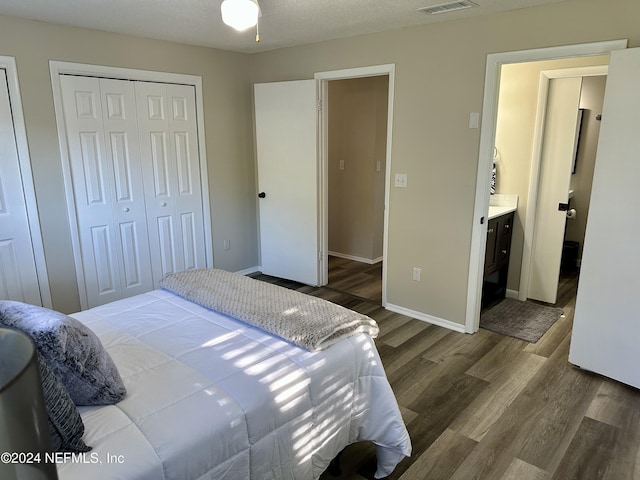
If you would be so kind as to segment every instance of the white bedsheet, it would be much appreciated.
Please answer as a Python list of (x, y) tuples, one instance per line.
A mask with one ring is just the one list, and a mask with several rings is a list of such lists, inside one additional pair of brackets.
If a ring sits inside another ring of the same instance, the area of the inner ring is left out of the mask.
[(411, 454), (410, 440), (372, 339), (364, 333), (352, 336), (320, 352), (311, 353), (252, 327), (198, 306), (166, 291), (158, 290), (72, 315), (89, 326), (100, 338), (118, 367), (128, 392), (126, 398), (115, 406), (79, 407), (86, 429), (84, 440), (94, 449), (83, 457), (70, 458), (58, 466), (59, 480), (132, 480), (209, 479), (248, 480), (317, 479), (335, 455), (346, 445), (361, 440), (372, 440), (377, 446), (378, 478), (388, 475), (402, 458)]

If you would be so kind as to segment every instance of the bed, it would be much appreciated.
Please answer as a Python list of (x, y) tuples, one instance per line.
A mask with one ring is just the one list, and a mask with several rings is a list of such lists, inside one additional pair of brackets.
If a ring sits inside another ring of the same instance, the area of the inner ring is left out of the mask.
[(135, 480), (210, 479), (248, 480), (317, 479), (344, 447), (354, 442), (367, 440), (375, 443), (377, 456), (376, 478), (387, 476), (403, 458), (411, 453), (410, 440), (372, 338), (366, 333), (354, 333), (322, 350), (311, 352), (260, 329), (161, 289), (71, 315), (95, 332), (117, 367), (127, 391), (126, 397), (116, 405), (78, 407), (85, 427), (84, 441), (93, 449), (81, 455), (71, 456), (57, 466), (60, 480), (111, 479)]

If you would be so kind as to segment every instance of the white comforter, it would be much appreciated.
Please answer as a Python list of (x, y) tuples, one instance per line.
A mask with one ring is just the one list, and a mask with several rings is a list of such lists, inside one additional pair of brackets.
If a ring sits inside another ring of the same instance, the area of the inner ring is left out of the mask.
[(59, 480), (114, 479), (130, 480), (211, 479), (248, 480), (317, 479), (335, 455), (346, 445), (361, 440), (372, 440), (377, 446), (378, 478), (388, 475), (400, 460), (411, 453), (410, 440), (372, 339), (364, 334), (354, 335), (320, 352), (311, 353), (245, 324), (203, 308), (168, 292), (159, 290), (74, 314), (98, 335), (116, 363), (128, 391), (127, 397), (116, 406), (80, 407), (86, 430), (84, 441), (94, 449), (83, 457), (73, 457), (58, 465)]

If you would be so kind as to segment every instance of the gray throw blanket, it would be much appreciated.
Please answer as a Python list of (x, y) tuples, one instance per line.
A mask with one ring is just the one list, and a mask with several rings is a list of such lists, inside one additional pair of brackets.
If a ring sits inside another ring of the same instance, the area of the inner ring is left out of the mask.
[(380, 330), (373, 319), (325, 300), (237, 274), (217, 269), (196, 269), (169, 275), (160, 281), (160, 287), (202, 306), (230, 316), (280, 337), (309, 351), (315, 351), (325, 349), (342, 338), (361, 332), (366, 333), (375, 338)]

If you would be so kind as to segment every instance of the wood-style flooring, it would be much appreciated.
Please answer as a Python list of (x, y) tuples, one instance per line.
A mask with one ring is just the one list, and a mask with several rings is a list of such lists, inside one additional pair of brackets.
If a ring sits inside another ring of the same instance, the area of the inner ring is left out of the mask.
[[(400, 480), (463, 480), (476, 479), (499, 480), (625, 480), (640, 479), (640, 391), (604, 377), (580, 369), (567, 363), (577, 284), (577, 273), (562, 279), (557, 304), (565, 313), (535, 345), (482, 329), (474, 335), (458, 333), (386, 310), (378, 302), (331, 288), (315, 288), (261, 275), (254, 277), (326, 299), (370, 316), (378, 322), (381, 331), (376, 344), (412, 440), (413, 455), (400, 463), (389, 479)], [(347, 446), (341, 459), (342, 475), (337, 478), (325, 472), (320, 480), (353, 480), (372, 479), (375, 471), (375, 448), (369, 441)]]
[(382, 302), (382, 261), (375, 264), (367, 264), (333, 256), (329, 256), (328, 265), (328, 283), (327, 287), (369, 300), (380, 305)]

